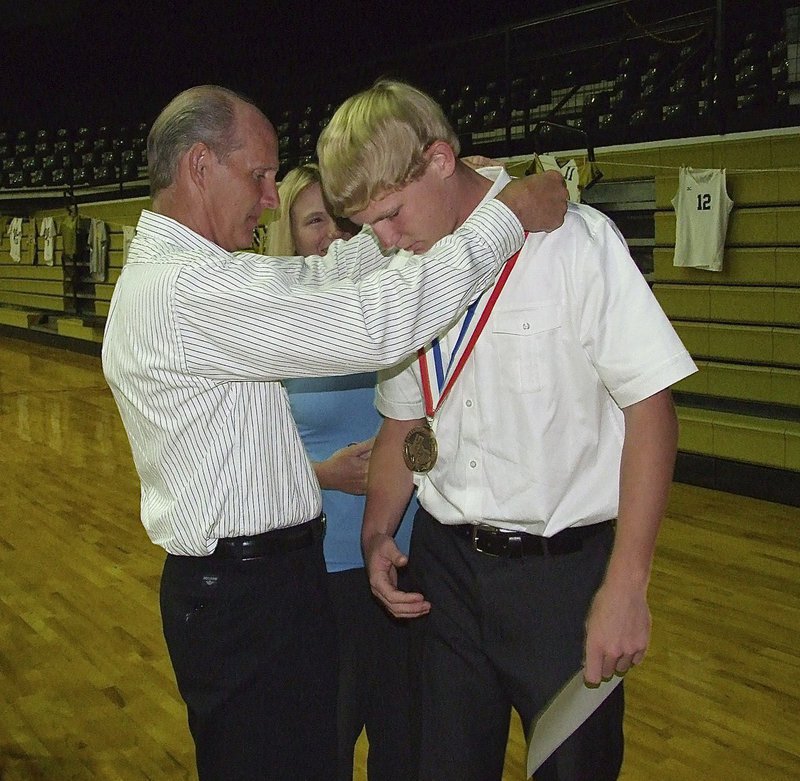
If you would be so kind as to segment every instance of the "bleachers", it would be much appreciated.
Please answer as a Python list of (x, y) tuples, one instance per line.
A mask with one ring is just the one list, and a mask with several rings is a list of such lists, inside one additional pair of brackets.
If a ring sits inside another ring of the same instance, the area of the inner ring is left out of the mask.
[[(800, 129), (764, 132), (595, 149), (603, 179), (583, 197), (611, 215), (627, 237), (632, 253), (653, 287), (653, 291), (698, 365), (699, 372), (676, 385), (675, 394), (681, 426), (677, 475), (678, 480), (800, 505), (800, 226)], [(716, 272), (673, 266), (676, 220), (671, 201), (678, 187), (678, 168), (683, 165), (698, 168), (726, 168), (728, 193), (735, 200), (729, 223), (722, 271)], [(579, 165), (586, 163), (585, 150), (570, 149), (556, 155), (561, 159), (573, 157)]]
[(0, 131), (0, 190), (30, 190), (87, 188), (140, 182), (146, 178), (146, 162), (145, 141), (149, 125), (143, 122), (131, 131), (127, 126), (111, 130), (108, 126), (52, 129), (42, 128), (35, 131), (22, 130)]
[[(798, 64), (791, 62), (781, 0), (765, 0), (758, 10), (775, 21), (760, 33), (732, 24), (725, 47), (716, 46), (713, 8), (687, 2), (663, 10), (643, 2), (590, 4), (578, 15), (555, 15), (479, 36), (460, 47), (445, 41), (397, 64), (375, 63), (373, 69), (356, 69), (341, 80), (330, 74), (305, 95), (290, 94), (266, 107), (278, 130), (281, 171), (313, 158), (317, 136), (342, 98), (384, 73), (395, 73), (435, 94), (459, 133), (463, 152), (503, 157), (518, 171), (525, 170), (534, 152), (550, 152), (585, 165), (593, 148), (603, 179), (583, 196), (614, 217), (659, 301), (699, 365), (699, 372), (676, 386), (681, 434), (677, 476), (686, 481), (800, 504), (800, 262), (800, 100), (788, 101)], [(149, 122), (128, 127), (9, 129), (0, 132), (0, 215), (63, 216), (66, 196), (79, 203), (81, 216), (103, 219), (109, 230), (108, 270), (105, 281), (89, 280), (86, 258), (64, 266), (61, 239), (57, 241), (55, 266), (11, 262), (7, 235), (0, 241), (0, 326), (99, 343), (112, 292), (122, 268), (122, 225), (134, 225), (147, 198), (145, 139)], [(727, 169), (727, 189), (733, 200), (722, 271), (714, 272), (673, 266), (676, 219), (671, 206), (680, 166)]]
[[(576, 145), (576, 131), (598, 146), (800, 125), (800, 105), (790, 99), (790, 55), (787, 41), (786, 0), (765, 0), (758, 6), (764, 32), (755, 31), (731, 9), (724, 46), (719, 46), (713, 6), (683, 1), (661, 7), (642, 1), (590, 4), (569, 13), (555, 14), (476, 36), (459, 46), (457, 41), (445, 41), (408, 55), (398, 74), (435, 94), (458, 131), (464, 152), (503, 157), (529, 153), (540, 145), (552, 150)], [(114, 188), (126, 190), (146, 177), (146, 134), (153, 117), (144, 117), (137, 125), (0, 130), (0, 190)], [(278, 131), (282, 171), (313, 159), (317, 137), (341, 99), (380, 75), (398, 72), (398, 63), (375, 62), (372, 67), (308, 76), (308, 90), (272, 97), (266, 105)]]
[(680, 152), (683, 164), (728, 169), (728, 192), (735, 202), (729, 222), (722, 272), (674, 267), (675, 217), (670, 201), (677, 187), (677, 174), (656, 176), (653, 291), (698, 364), (699, 372), (675, 386), (681, 421), (681, 448), (695, 468), (702, 458), (707, 468), (701, 473), (704, 484), (730, 489), (731, 464), (751, 465), (738, 490), (794, 503), (800, 500), (800, 491), (787, 479), (777, 479), (755, 468), (765, 467), (788, 474), (800, 471), (800, 226), (800, 185), (795, 164), (800, 158), (800, 135), (796, 132), (737, 141), (724, 141), (681, 147)]
[[(63, 235), (56, 236), (53, 266), (44, 264), (44, 238), (37, 236), (36, 262), (30, 262), (29, 245), (31, 222), (26, 219), (23, 224), (23, 257), (19, 264), (11, 259), (9, 237), (4, 235), (0, 244), (0, 325), (30, 331), (41, 336), (63, 336), (99, 344), (113, 289), (123, 266), (123, 225), (135, 226), (142, 208), (150, 202), (146, 198), (84, 205), (80, 211), (83, 223), (93, 217), (104, 221), (108, 232), (108, 247), (106, 273), (104, 281), (93, 281), (89, 274), (89, 264), (84, 242), (82, 251), (75, 259), (64, 260)], [(58, 223), (65, 215), (64, 210), (44, 209), (31, 214), (38, 221), (47, 216), (54, 217)]]
[[(39, 310), (57, 312), (68, 312), (69, 304), (67, 296), (70, 274), (60, 263), (52, 266), (44, 266), (34, 265), (33, 244), (38, 244), (38, 237), (33, 235), (31, 222), (25, 221), (22, 226), (21, 257), (19, 264), (13, 261), (10, 252), (10, 237), (5, 233), (0, 239), (0, 305), (4, 305), (0, 312), (0, 322), (6, 322), (2, 315), (3, 309), (12, 308), (23, 312)], [(26, 326), (33, 324), (29, 316), (13, 315), (11, 319), (25, 322)]]

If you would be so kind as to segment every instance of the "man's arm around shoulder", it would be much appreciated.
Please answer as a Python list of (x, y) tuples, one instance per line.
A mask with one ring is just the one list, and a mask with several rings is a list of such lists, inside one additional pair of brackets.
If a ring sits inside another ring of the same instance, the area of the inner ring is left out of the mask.
[(562, 225), (567, 208), (568, 194), (564, 178), (558, 171), (549, 171), (513, 180), (495, 197), (510, 208), (518, 218), (525, 230), (530, 232), (553, 231)]

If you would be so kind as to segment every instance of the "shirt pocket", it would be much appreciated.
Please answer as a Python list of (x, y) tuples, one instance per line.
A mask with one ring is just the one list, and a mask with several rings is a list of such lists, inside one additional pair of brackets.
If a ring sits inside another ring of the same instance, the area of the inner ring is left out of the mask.
[(562, 322), (562, 306), (557, 302), (542, 302), (544, 303), (494, 312), (492, 320), (493, 337), (498, 348), (497, 356), (504, 385), (516, 393), (529, 393), (541, 390), (544, 376), (548, 374), (546, 370), (547, 361), (558, 347)]

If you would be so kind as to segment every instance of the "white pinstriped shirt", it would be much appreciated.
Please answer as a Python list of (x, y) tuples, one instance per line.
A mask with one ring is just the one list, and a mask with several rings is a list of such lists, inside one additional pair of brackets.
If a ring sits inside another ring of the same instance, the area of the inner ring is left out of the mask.
[(349, 242), (335, 241), (325, 258), (280, 260), (247, 253), (229, 253), (174, 220), (148, 211), (142, 212), (126, 263), (114, 290), (102, 348), (103, 370), (119, 407), (141, 483), (141, 517), (151, 540), (175, 555), (207, 555), (215, 549), (217, 538), (249, 535), (304, 522), (321, 512), (320, 488), (293, 422), (281, 378), (364, 372), (393, 364), (441, 330), (494, 276), (502, 262), (523, 244), (522, 227), (509, 209), (495, 199), (479, 209), (454, 235), (443, 240), (427, 256), (384, 256), (369, 233), (363, 232)]

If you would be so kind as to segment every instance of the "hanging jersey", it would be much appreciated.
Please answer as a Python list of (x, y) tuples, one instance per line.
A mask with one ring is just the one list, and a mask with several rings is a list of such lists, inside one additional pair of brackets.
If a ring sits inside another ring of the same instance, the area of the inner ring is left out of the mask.
[(21, 251), (23, 218), (19, 217), (15, 217), (11, 221), (7, 230), (9, 238), (10, 254), (12, 261), (16, 263), (21, 263)]
[(726, 192), (726, 174), (724, 169), (696, 169), (681, 167), (679, 174), (679, 187), (672, 201), (676, 216), (676, 244), (673, 265), (721, 272), (729, 215), (734, 203)]
[(73, 259), (78, 253), (77, 236), (81, 218), (72, 214), (68, 214), (61, 223), (61, 229), (63, 245), (63, 255), (68, 258)]
[(88, 238), (90, 250), (89, 257), (89, 271), (90, 279), (95, 282), (104, 282), (106, 278), (107, 265), (108, 237), (106, 223), (98, 218), (91, 218)]
[(31, 217), (29, 221), (29, 229), (27, 233), (23, 232), (23, 242), (24, 246), (23, 257), (24, 262), (31, 264), (36, 263), (37, 251), (37, 227), (36, 218)]
[(135, 226), (122, 226), (123, 240), (123, 250), (122, 263), (124, 266), (127, 262), (130, 245), (136, 234)]
[(39, 230), (39, 235), (43, 240), (44, 244), (43, 249), (43, 264), (50, 266), (54, 265), (55, 248), (55, 238), (57, 233), (57, 229), (55, 221), (53, 217), (44, 217), (41, 222)]

